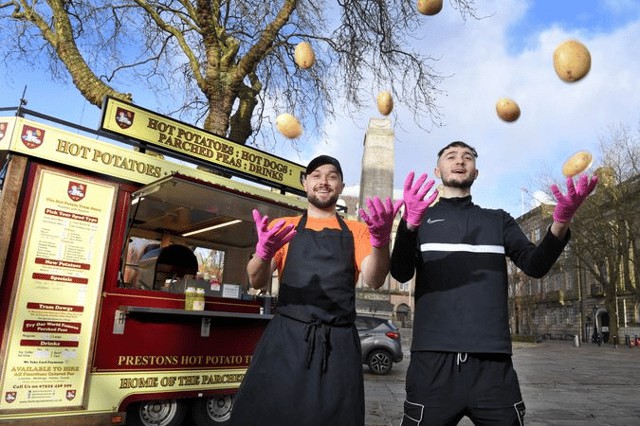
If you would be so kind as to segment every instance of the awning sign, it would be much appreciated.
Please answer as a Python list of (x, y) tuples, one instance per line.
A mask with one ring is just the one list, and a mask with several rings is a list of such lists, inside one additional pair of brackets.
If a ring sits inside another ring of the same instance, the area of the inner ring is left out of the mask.
[(304, 170), (303, 166), (266, 153), (257, 149), (236, 143), (195, 127), (113, 98), (106, 97), (103, 107), (103, 114), (101, 124), (101, 129), (175, 152), (181, 156), (205, 161), (214, 167), (258, 182), (267, 183), (272, 186), (298, 193), (304, 193), (300, 178)]

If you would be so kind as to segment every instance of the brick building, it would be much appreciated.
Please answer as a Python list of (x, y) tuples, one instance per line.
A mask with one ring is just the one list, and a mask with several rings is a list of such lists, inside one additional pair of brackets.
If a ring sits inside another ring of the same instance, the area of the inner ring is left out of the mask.
[[(514, 335), (541, 336), (553, 339), (567, 339), (577, 335), (585, 342), (594, 341), (597, 336), (601, 336), (605, 342), (627, 344), (640, 334), (640, 218), (640, 175), (616, 185), (602, 179), (594, 194), (588, 198), (578, 212), (571, 227), (572, 239), (561, 257), (547, 275), (540, 279), (533, 279), (524, 275), (509, 261), (509, 295), (511, 330)], [(533, 242), (537, 243), (543, 236), (551, 222), (553, 206), (543, 204), (516, 218), (517, 222)]]

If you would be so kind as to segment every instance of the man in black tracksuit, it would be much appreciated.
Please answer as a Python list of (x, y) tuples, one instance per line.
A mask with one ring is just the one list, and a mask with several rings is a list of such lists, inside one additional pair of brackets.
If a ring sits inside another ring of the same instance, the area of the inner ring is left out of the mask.
[(438, 202), (430, 207), (438, 192), (433, 193), (425, 201), (425, 196), (434, 183), (424, 174), (413, 183), (413, 171), (406, 179), (404, 196), (405, 210), (397, 232), (391, 260), (391, 275), (400, 282), (409, 281), (416, 272), (415, 297), (415, 312), (411, 360), (407, 373), (406, 398), (402, 426), (456, 424), (466, 415), (476, 424), (507, 425), (523, 424), (524, 408), (517, 377), (511, 362), (511, 345), (508, 316), (508, 295), (506, 255), (528, 276), (540, 278), (548, 272), (569, 240), (569, 222), (578, 207), (595, 186), (597, 179), (583, 176), (575, 187), (571, 178), (567, 180), (568, 194), (563, 196), (555, 185), (551, 188), (558, 201), (554, 214), (554, 221), (538, 247), (530, 242), (510, 215), (502, 210), (490, 210), (474, 205), (469, 190), (477, 175), (475, 149), (457, 140), (439, 151), (435, 175), (442, 180), (444, 190)]

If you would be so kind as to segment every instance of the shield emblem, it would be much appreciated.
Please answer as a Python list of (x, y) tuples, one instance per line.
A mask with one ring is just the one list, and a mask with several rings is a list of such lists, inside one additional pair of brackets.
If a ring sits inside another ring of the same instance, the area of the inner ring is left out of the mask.
[(0, 122), (0, 141), (2, 140), (6, 133), (6, 128), (7, 130), (8, 123), (4, 122)]
[(117, 107), (116, 112), (115, 120), (119, 127), (123, 129), (130, 128), (133, 123), (135, 113), (133, 112), (121, 107)]
[(76, 397), (76, 390), (71, 390), (71, 389), (66, 391), (66, 395), (65, 395), (67, 400), (71, 401), (72, 400)]
[(13, 391), (9, 392), (6, 392), (5, 396), (5, 400), (7, 403), (11, 403), (15, 401), (17, 397), (17, 392)]
[(32, 149), (39, 147), (42, 143), (44, 139), (45, 131), (41, 129), (26, 125), (22, 127), (21, 139), (23, 143), (27, 148)]
[(70, 199), (76, 202), (81, 200), (85, 197), (86, 193), (86, 185), (84, 184), (72, 181), (69, 181), (67, 192)]

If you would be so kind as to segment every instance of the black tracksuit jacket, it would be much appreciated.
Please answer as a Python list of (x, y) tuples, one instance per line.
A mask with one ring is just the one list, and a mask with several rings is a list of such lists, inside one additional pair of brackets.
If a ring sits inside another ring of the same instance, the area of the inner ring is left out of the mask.
[(502, 210), (485, 209), (475, 205), (469, 197), (443, 199), (428, 209), (418, 230), (413, 232), (407, 230), (405, 221), (401, 220), (396, 236), (391, 258), (391, 275), (400, 282), (409, 281), (415, 273), (415, 312), (413, 330), (412, 351), (427, 351), (512, 354), (508, 315), (508, 281), (505, 255), (509, 257), (525, 274), (538, 279), (547, 273), (559, 256), (570, 238), (570, 233), (562, 242), (549, 231), (537, 247), (524, 234), (511, 215)]

